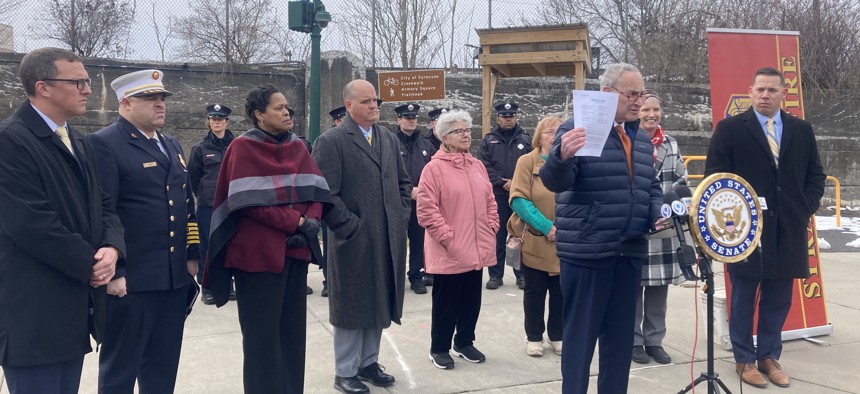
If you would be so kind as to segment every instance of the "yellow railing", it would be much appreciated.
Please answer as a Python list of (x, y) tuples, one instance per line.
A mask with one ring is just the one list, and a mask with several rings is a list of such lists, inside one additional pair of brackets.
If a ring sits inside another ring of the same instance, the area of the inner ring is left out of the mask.
[[(841, 188), (839, 180), (832, 176), (827, 176), (825, 180), (834, 182), (835, 192), (836, 220), (836, 227), (841, 227)], [(705, 161), (707, 156), (689, 156), (685, 158), (684, 163), (685, 167), (689, 169), (689, 163), (696, 161)], [(695, 179), (699, 180), (704, 178), (703, 174), (693, 174), (688, 172), (688, 179)]]

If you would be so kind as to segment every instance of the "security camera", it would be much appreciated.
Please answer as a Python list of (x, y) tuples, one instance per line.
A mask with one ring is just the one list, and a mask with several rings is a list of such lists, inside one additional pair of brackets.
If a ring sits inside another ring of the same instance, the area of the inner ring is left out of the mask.
[(316, 12), (315, 19), (316, 23), (322, 28), (326, 28), (331, 20), (331, 14), (325, 10), (321, 10)]

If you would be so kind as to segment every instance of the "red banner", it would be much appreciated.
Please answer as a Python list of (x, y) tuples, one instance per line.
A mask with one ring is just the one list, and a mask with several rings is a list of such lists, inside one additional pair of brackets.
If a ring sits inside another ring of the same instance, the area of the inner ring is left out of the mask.
[[(771, 66), (783, 72), (788, 92), (781, 105), (782, 109), (804, 119), (800, 66), (799, 33), (793, 32), (746, 30), (708, 29), (708, 41), (712, 112), (714, 128), (724, 118), (742, 113), (750, 107), (749, 88), (752, 83), (752, 77), (759, 68)], [(797, 279), (793, 294), (792, 307), (783, 328), (783, 340), (819, 335), (829, 334), (832, 329), (827, 317), (822, 276), (822, 270), (814, 219), (808, 225), (808, 246), (810, 277), (804, 280)], [(725, 274), (727, 299), (730, 299), (731, 286), (728, 275)]]

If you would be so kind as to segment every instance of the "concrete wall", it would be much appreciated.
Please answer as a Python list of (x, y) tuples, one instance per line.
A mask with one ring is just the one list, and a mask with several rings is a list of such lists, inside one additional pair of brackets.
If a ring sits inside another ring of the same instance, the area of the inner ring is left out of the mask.
[[(168, 119), (165, 131), (178, 137), (186, 151), (204, 135), (205, 105), (217, 102), (232, 107), (231, 130), (242, 132), (250, 126), (244, 115), (244, 99), (248, 91), (263, 83), (271, 83), (283, 90), (298, 117), (296, 132), (305, 135), (306, 129), (308, 71), (302, 64), (286, 65), (236, 66), (229, 68), (223, 65), (151, 64), (124, 63), (96, 59), (85, 61), (93, 83), (87, 116), (70, 122), (85, 132), (92, 132), (112, 122), (116, 117), (117, 98), (109, 86), (110, 81), (122, 74), (144, 68), (158, 68), (165, 72), (165, 84), (174, 94), (168, 101)], [(825, 92), (806, 90), (804, 94), (807, 117), (814, 125), (825, 172), (838, 178), (842, 185), (843, 205), (860, 206), (860, 144), (855, 137), (859, 121), (857, 114), (860, 102), (853, 98), (854, 92)], [(664, 126), (669, 134), (678, 138), (684, 156), (702, 155), (706, 153), (712, 127), (708, 84), (645, 83), (648, 87), (656, 90), (664, 100)], [(541, 117), (551, 114), (559, 115), (570, 112), (570, 96), (573, 85), (572, 78), (501, 78), (496, 91), (496, 101), (511, 100), (520, 104), (520, 125), (530, 132)], [(320, 131), (328, 129), (332, 123), (327, 113), (330, 109), (343, 105), (342, 88), (351, 79), (362, 77), (377, 85), (376, 70), (365, 69), (357, 58), (347, 52), (326, 52), (322, 56)], [(428, 122), (426, 114), (432, 107), (445, 106), (469, 111), (474, 120), (473, 138), (476, 146), (480, 139), (481, 75), (473, 70), (463, 70), (457, 73), (449, 73), (446, 78), (447, 100), (420, 102), (422, 106), (419, 125), (426, 129)], [(0, 118), (9, 116), (25, 97), (17, 76), (21, 54), (0, 54)], [(396, 125), (396, 115), (392, 109), (401, 103), (383, 103), (380, 122), (392, 128)], [(825, 203), (833, 205), (834, 190), (831, 182), (825, 192)], [(704, 167), (699, 163), (691, 165), (690, 173), (701, 173)], [(597, 89), (597, 80), (587, 80), (586, 89)]]

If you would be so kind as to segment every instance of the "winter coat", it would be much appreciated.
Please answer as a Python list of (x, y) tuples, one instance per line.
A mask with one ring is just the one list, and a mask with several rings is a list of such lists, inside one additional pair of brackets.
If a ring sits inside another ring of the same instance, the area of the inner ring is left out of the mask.
[(506, 197), (510, 193), (502, 188), (505, 183), (502, 178), (511, 179), (519, 157), (531, 151), (531, 137), (517, 124), (513, 130), (508, 132), (503, 132), (498, 126), (483, 138), (478, 149), (478, 157), (485, 166), (487, 172), (495, 194)]
[(812, 126), (807, 122), (780, 110), (783, 127), (779, 158), (779, 165), (777, 169), (764, 132), (753, 110), (749, 109), (743, 113), (723, 120), (719, 122), (710, 143), (705, 168), (705, 176), (719, 172), (733, 173), (745, 179), (752, 187), (758, 196), (766, 198), (767, 208), (763, 215), (761, 242), (763, 253), (752, 253), (746, 262), (736, 264), (735, 273), (748, 277), (770, 279), (805, 278), (809, 276), (809, 265), (807, 247), (807, 227), (811, 216), (817, 211), (824, 189), (825, 175), (822, 167)]
[(418, 223), (425, 228), (425, 271), (430, 274), (455, 274), (482, 269), (496, 264), (495, 249), (495, 235), (499, 228), (499, 217), (495, 200), (484, 165), (468, 153), (450, 153), (439, 150), (425, 167), (420, 181), (417, 202), (417, 213)]
[[(638, 128), (639, 120), (630, 125), (638, 130), (633, 138), (631, 150), (633, 174), (630, 172), (621, 139), (614, 129), (610, 131), (601, 155), (597, 157), (577, 156), (562, 162), (560, 155), (561, 137), (556, 137), (547, 159), (540, 171), (540, 176), (546, 188), (557, 193), (556, 206), (557, 245), (559, 257), (587, 265), (589, 260), (601, 261), (614, 256), (647, 257), (647, 243), (643, 237), (653, 226), (659, 216), (662, 203), (662, 192), (653, 167), (653, 147), (645, 131)], [(572, 119), (568, 119), (559, 127), (558, 136), (575, 127)], [(641, 239), (634, 249), (630, 244)]]
[[(555, 194), (547, 189), (540, 178), (539, 173), (544, 161), (540, 154), (540, 149), (534, 149), (533, 151), (519, 158), (512, 180), (509, 204), (516, 198), (523, 198), (532, 202), (545, 218), (551, 221), (555, 221)], [(557, 275), (560, 271), (559, 259), (557, 255), (556, 244), (533, 228), (523, 231), (527, 222), (514, 212), (507, 224), (508, 233), (514, 236), (523, 238), (522, 250), (522, 263), (531, 268)]]
[[(215, 137), (214, 133), (210, 130), (199, 143), (192, 147), (188, 163), (188, 169), (191, 187), (196, 198), (198, 207), (213, 207), (215, 190), (221, 164), (225, 153), (229, 145), (234, 138), (233, 134), (228, 130), (226, 130), (223, 138), (219, 140)], [(203, 234), (208, 237), (209, 234)]]
[(356, 123), (347, 114), (342, 124), (326, 131), (315, 142), (312, 156), (329, 185), (333, 206), (322, 218), (329, 229), (327, 249), (330, 323), (336, 327), (354, 329), (389, 327), (392, 321), (399, 324), (402, 313), (405, 277), (407, 227), (411, 211), (411, 183), (400, 155), (400, 146), (397, 136), (378, 124), (372, 125), (373, 145), (369, 144)]

